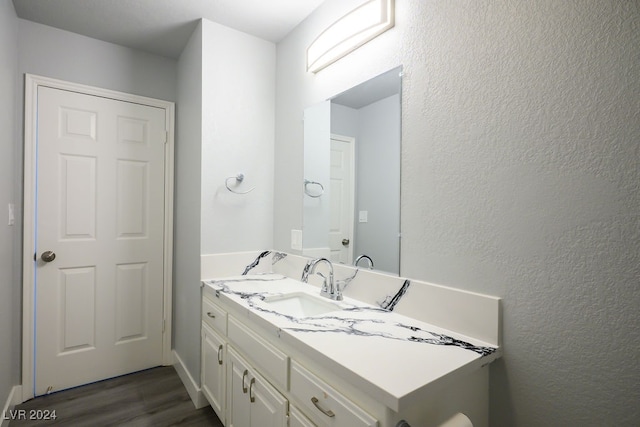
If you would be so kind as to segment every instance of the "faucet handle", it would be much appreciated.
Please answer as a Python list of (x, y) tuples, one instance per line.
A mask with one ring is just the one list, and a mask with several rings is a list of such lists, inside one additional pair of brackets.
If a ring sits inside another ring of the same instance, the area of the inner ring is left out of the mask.
[(311, 261), (308, 261), (303, 269), (303, 271), (301, 277), (301, 281), (305, 283), (309, 282), (308, 281), (308, 277), (313, 264), (313, 260), (309, 260)]
[(328, 288), (327, 277), (320, 272), (317, 272), (314, 274), (318, 275), (323, 278), (323, 282), (322, 291), (327, 292), (328, 292)]

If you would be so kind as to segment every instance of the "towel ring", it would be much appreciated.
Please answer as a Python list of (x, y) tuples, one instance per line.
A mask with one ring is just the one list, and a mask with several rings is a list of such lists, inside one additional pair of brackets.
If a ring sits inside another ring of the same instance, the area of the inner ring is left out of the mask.
[(256, 188), (254, 187), (251, 188), (246, 191), (237, 191), (233, 189), (229, 186), (229, 181), (231, 180), (235, 180), (237, 184), (242, 183), (245, 177), (243, 173), (239, 173), (238, 175), (234, 176), (227, 177), (225, 180), (225, 186), (227, 190), (235, 194), (246, 194), (254, 190)]
[[(306, 195), (313, 198), (317, 198), (321, 197), (324, 193), (324, 186), (320, 183), (315, 181), (311, 181), (306, 179), (304, 181), (304, 191)], [(316, 195), (312, 194), (308, 189), (307, 186), (309, 185), (318, 185), (320, 188), (320, 193)]]

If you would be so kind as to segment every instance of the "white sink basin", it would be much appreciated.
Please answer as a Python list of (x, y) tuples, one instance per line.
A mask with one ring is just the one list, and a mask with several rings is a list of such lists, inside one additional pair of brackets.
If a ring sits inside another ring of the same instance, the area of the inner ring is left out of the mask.
[(298, 318), (315, 316), (343, 309), (340, 305), (320, 296), (316, 296), (302, 292), (289, 293), (289, 294), (266, 297), (263, 301), (269, 309), (278, 313)]

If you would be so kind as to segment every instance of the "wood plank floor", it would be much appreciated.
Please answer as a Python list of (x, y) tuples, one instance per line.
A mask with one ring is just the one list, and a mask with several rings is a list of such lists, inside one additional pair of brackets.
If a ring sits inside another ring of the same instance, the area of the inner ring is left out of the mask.
[[(39, 397), (23, 403), (15, 408), (12, 419), (9, 423), (10, 427), (25, 426), (89, 426), (93, 427), (112, 426), (201, 426), (224, 427), (210, 406), (197, 410), (173, 367), (159, 367)], [(36, 417), (45, 414), (47, 410), (54, 411), (57, 418), (53, 420), (29, 420), (30, 416)], [(24, 410), (25, 420), (14, 419), (20, 415), (20, 410)]]

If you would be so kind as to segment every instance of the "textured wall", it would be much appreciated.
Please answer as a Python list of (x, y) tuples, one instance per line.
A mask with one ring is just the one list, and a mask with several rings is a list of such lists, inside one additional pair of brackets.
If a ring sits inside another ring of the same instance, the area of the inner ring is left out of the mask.
[(302, 176), (293, 159), (302, 158), (298, 144), (302, 126), (294, 120), (302, 109), (396, 65), (404, 64), (402, 144), (402, 275), (499, 296), (504, 302), (504, 358), (491, 367), (491, 426), (633, 426), (640, 420), (640, 366), (636, 360), (640, 343), (640, 13), (638, 1), (611, 0), (455, 1), (397, 0), (395, 28), (314, 76), (304, 72), (304, 48), (327, 25), (355, 4), (330, 0), (279, 44), (276, 173), (276, 248), (288, 248), (283, 232), (299, 227), (301, 202), (287, 183)]

